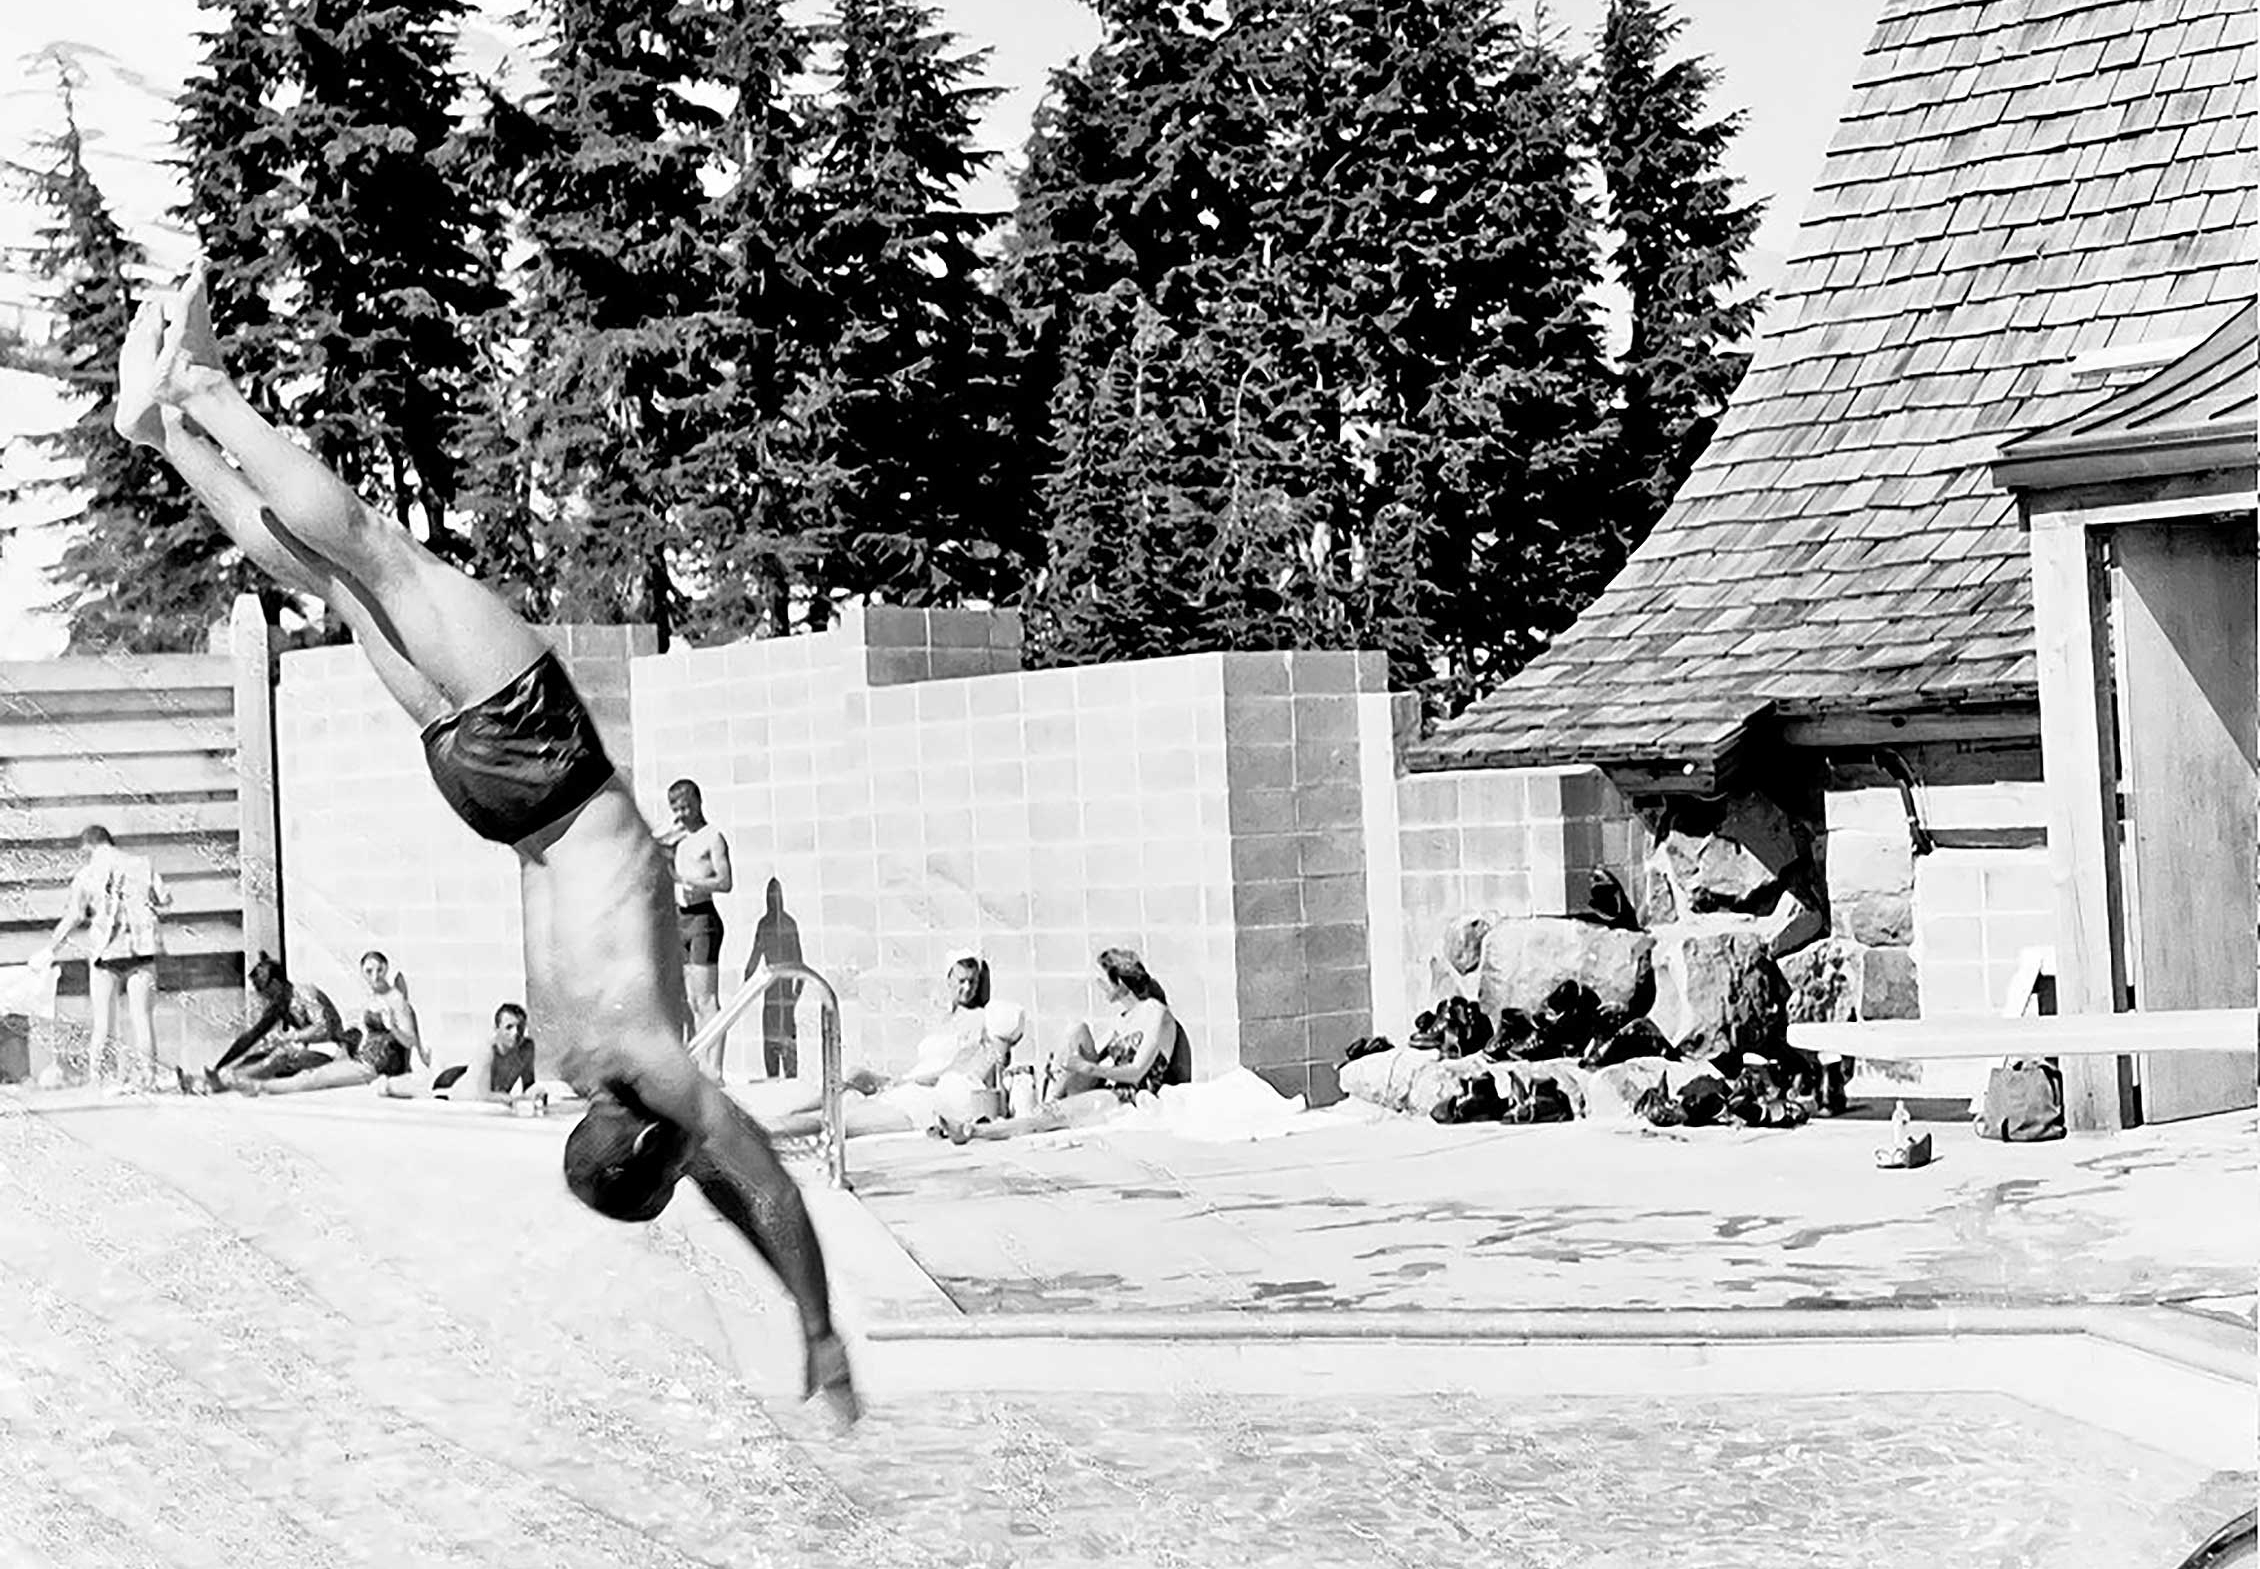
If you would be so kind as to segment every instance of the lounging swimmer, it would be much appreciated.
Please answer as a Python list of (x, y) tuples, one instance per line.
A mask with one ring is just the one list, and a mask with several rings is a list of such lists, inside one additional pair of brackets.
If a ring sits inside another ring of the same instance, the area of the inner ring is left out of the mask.
[(226, 376), (211, 322), (203, 263), (168, 308), (148, 301), (134, 320), (120, 361), (115, 422), (121, 436), (160, 451), (249, 558), (291, 590), (320, 598), (347, 623), (382, 684), (420, 728), (433, 782), (455, 813), (482, 838), (513, 847), (521, 863), (527, 950), (558, 1007), (551, 1039), (562, 1074), (591, 1104), (564, 1144), (565, 1180), (582, 1203), (615, 1220), (647, 1221), (659, 1215), (686, 1176), (759, 1253), (797, 1302), (805, 1345), (805, 1393), (823, 1396), (843, 1421), (859, 1414), (845, 1350), (831, 1319), (825, 1265), (803, 1198), (757, 1125), (695, 1066), (684, 1049), (687, 1006), (670, 867), (556, 654), (502, 600), (366, 507), (337, 474), (270, 424)]
[(1168, 1005), (1166, 993), (1133, 951), (1113, 947), (1097, 955), (1097, 967), (1114, 1019), (1095, 1030), (1090, 1023), (1078, 1023), (1051, 1063), (1041, 1105), (1033, 1114), (974, 1124), (943, 1117), (943, 1131), (958, 1144), (973, 1138), (996, 1139), (1107, 1120), (1134, 1102), (1138, 1094), (1156, 1094), (1169, 1081), (1173, 1063), (1185, 1047), (1182, 1028)]

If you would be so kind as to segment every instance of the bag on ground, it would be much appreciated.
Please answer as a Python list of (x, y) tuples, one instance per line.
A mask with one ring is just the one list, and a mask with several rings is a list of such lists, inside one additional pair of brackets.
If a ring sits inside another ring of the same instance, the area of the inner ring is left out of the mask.
[(2060, 1072), (2053, 1063), (2039, 1059), (2014, 1059), (1991, 1070), (1975, 1127), (1981, 1137), (2009, 1142), (2041, 1142), (2065, 1137), (2064, 1106)]

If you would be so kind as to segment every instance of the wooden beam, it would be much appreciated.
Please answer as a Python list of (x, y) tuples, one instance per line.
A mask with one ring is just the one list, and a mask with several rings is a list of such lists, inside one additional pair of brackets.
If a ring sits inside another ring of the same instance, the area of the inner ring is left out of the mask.
[[(191, 916), (223, 916), (233, 921), (238, 909), (239, 894), (233, 865), (185, 873), (163, 874), (173, 901), (166, 914), (166, 929), (169, 934), (173, 921)], [(69, 893), (68, 881), (19, 884), (0, 890), (0, 925), (31, 925), (43, 932), (51, 929), (63, 915)]]
[(1880, 746), (1980, 740), (2027, 740), (2040, 736), (2040, 717), (2034, 708), (2001, 710), (1916, 712), (1900, 715), (1856, 714), (1826, 715), (1782, 720), (1779, 737), (1786, 745), (1809, 748)]
[(286, 962), (281, 898), (279, 809), (274, 707), (275, 661), (270, 628), (256, 595), (244, 594), (237, 597), (229, 618), (233, 668), (233, 706), (236, 731), (234, 812), (241, 897), (241, 944), (247, 971), (262, 951)]
[(166, 654), (144, 655), (102, 654), (33, 661), (0, 661), (0, 693), (36, 698), (42, 694), (72, 692), (108, 693), (123, 687), (151, 693), (172, 689), (227, 689), (231, 679), (230, 662), (223, 656), (207, 654)]
[(0, 716), (0, 759), (89, 756), (114, 757), (194, 751), (224, 754), (233, 750), (235, 739), (232, 716), (211, 715), (133, 719), (77, 718), (27, 722)]
[[(172, 752), (118, 753), (99, 752), (75, 756), (0, 756), (0, 792), (19, 804), (35, 805), (52, 800), (79, 802), (111, 798), (155, 802), (171, 797), (232, 795), (236, 782), (236, 764), (224, 753), (185, 750)], [(100, 809), (80, 807), (92, 819), (100, 819)]]
[[(2063, 1013), (2114, 1014), (2125, 997), (2116, 769), (2103, 610), (2107, 601), (2098, 541), (2084, 530), (2033, 531), (2030, 540), (2050, 869), (2057, 913), (2058, 1007)], [(2066, 1126), (2077, 1129), (2117, 1129), (2136, 1122), (2131, 1061), (2108, 1057), (2066, 1065)]]
[[(2260, 1061), (2260, 1009), (2238, 1008), (2008, 1017), (1987, 1014), (1853, 1023), (1791, 1023), (1789, 1041), (1801, 1050), (1877, 1060), (1902, 1061), (2003, 1057), (2114, 1058), (2131, 1054), (2240, 1053)], [(2065, 1063), (2068, 1100), (2071, 1066)]]
[(145, 841), (161, 839), (206, 840), (213, 856), (233, 856), (238, 807), (232, 800), (169, 803), (140, 801), (94, 805), (0, 804), (0, 843), (13, 853), (42, 844), (73, 844), (84, 827), (98, 821), (109, 829), (124, 849), (147, 854)]
[[(185, 956), (222, 955), (239, 960), (242, 944), (240, 923), (233, 909), (223, 914), (195, 913), (163, 921), (164, 963)], [(52, 929), (23, 924), (0, 927), (0, 965), (22, 964), (46, 942)], [(75, 938), (60, 956), (68, 963), (81, 963)]]
[(2135, 523), (2253, 512), (2260, 504), (2260, 491), (2255, 490), (2254, 471), (2248, 467), (2239, 472), (2220, 472), (2147, 482), (2136, 480), (2106, 485), (2089, 485), (2034, 493), (2029, 499), (2028, 523), (2032, 533), (2068, 530), (2089, 530)]

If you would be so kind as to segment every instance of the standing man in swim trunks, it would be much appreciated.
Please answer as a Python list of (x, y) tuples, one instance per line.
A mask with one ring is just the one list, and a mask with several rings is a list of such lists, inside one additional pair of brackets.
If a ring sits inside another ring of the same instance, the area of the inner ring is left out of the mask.
[[(672, 856), (677, 919), (682, 941), (684, 971), (693, 1034), (719, 1011), (718, 976), (724, 925), (713, 896), (732, 891), (734, 880), (727, 837), (704, 815), (702, 794), (697, 783), (685, 777), (668, 786), (668, 801), (676, 826), (665, 839)], [(718, 1074), (722, 1053), (718, 1043), (713, 1052), (713, 1066)]]
[[(87, 1085), (122, 1092), (145, 1090), (154, 1083), (157, 1064), (154, 1015), (157, 962), (163, 950), (159, 912), (171, 905), (171, 894), (149, 859), (119, 850), (106, 826), (94, 823), (81, 832), (80, 843), (88, 859), (70, 883), (65, 911), (46, 946), (31, 959), (34, 969), (52, 964), (57, 949), (81, 924), (86, 924), (92, 1027), (88, 1050)], [(120, 1052), (117, 1076), (106, 1084), (101, 1065), (112, 1044), (121, 991), (126, 1003), (134, 1050), (130, 1064)]]
[(860, 1414), (843, 1345), (831, 1320), (823, 1256), (801, 1195), (757, 1125), (694, 1065), (684, 1048), (687, 1007), (669, 866), (555, 653), (498, 596), (429, 553), (404, 530), (373, 513), (332, 470), (268, 423), (226, 376), (211, 323), (203, 264), (167, 308), (147, 302), (133, 323), (120, 361), (115, 424), (122, 436), (160, 451), (246, 555), (293, 590), (318, 596), (345, 620), (381, 682), (420, 728), (434, 785), (474, 833), (513, 847), (521, 862), (527, 955), (558, 1002), (554, 1036), (561, 1073), (592, 1105), (564, 1145), (568, 1187), (598, 1213), (626, 1222), (656, 1218), (687, 1176), (775, 1271), (798, 1305), (805, 1345), (805, 1393), (824, 1396), (842, 1421)]

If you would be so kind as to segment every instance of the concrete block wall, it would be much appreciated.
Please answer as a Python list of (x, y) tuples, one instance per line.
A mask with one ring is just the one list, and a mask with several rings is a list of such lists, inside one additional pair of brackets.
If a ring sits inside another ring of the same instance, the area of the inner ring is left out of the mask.
[(1236, 991), (1241, 1061), (1281, 1090), (1323, 1105), (1339, 1098), (1338, 1071), (1344, 1047), (1373, 1030), (1373, 966), (1370, 948), (1365, 748), (1372, 736), (1359, 705), (1386, 700), (1386, 660), (1377, 653), (1270, 653), (1221, 656), (1232, 901), (1237, 945)]
[[(1913, 952), (1920, 980), (1921, 1007), (1925, 1015), (1999, 1012), (2015, 977), (2021, 951), (2053, 945), (2057, 920), (2045, 842), (1941, 847), (1915, 862)], [(2022, 834), (2036, 841), (2044, 831), (2046, 808), (2043, 786), (2036, 783), (2006, 782), (1926, 788), (1921, 804), (1926, 825), (1935, 831), (1987, 831), (2004, 840)]]
[[(765, 923), (772, 953), (789, 957), (794, 950), (848, 992), (871, 956), (837, 939), (863, 928), (870, 888), (839, 871), (822, 876), (824, 851), (837, 855), (851, 836), (869, 834), (869, 806), (845, 753), (846, 697), (868, 687), (864, 651), (845, 627), (815, 635), (639, 655), (631, 661), (630, 707), (636, 735), (634, 792), (656, 828), (669, 823), (665, 787), (679, 777), (699, 783), (709, 818), (723, 828), (731, 844), (735, 888), (716, 899), (725, 923), (722, 994), (731, 995)], [(758, 1009), (731, 1031), (729, 1059), (737, 1072), (758, 1071), (763, 1037)], [(812, 1008), (799, 1036), (812, 1044), (818, 1039)]]
[[(286, 652), (281, 658), (275, 699), (285, 956), (293, 977), (321, 986), (345, 1009), (360, 996), (359, 956), (370, 948), (383, 950), (405, 974), (434, 1063), (469, 1062), (489, 1038), (494, 1008), (505, 999), (534, 1003), (534, 1034), (541, 1039), (541, 1009), (527, 994), (518, 866), (511, 849), (476, 838), (455, 817), (430, 781), (417, 728), (385, 693), (356, 647), (344, 646)], [(650, 647), (649, 628), (573, 627), (547, 630), (584, 694), (615, 763), (632, 768), (634, 737), (629, 721), (627, 663), (632, 652)]]
[(1411, 1013), (1431, 1006), (1438, 993), (1430, 968), (1446, 923), (1463, 914), (1489, 910), (1509, 918), (1564, 914), (1585, 908), (1593, 870), (1611, 869), (1629, 889), (1637, 889), (1643, 830), (1630, 804), (1597, 769), (1585, 768), (1459, 770), (1403, 774), (1396, 782), (1398, 856), (1400, 864), (1398, 971), (1402, 1013), (1386, 1008), (1376, 1022), (1386, 1034), (1407, 1030)]
[[(1197, 1075), (1229, 1068), (1237, 1032), (1222, 656), (1197, 656), (1082, 669), (1021, 672), (1019, 619), (1005, 612), (851, 609), (834, 631), (635, 660), (632, 702), (639, 738), (636, 792), (657, 817), (670, 779), (694, 777), (732, 844), (736, 887), (717, 901), (727, 927), (722, 957), (726, 994), (748, 966), (761, 919), (789, 920), (803, 957), (840, 989), (848, 1055), (882, 1069), (906, 1067), (943, 1005), (942, 976), (953, 954), (974, 948), (990, 960), (999, 996), (1028, 1008), (1031, 1051), (1101, 1008), (1092, 961), (1104, 946), (1138, 949), (1188, 1025)], [(731, 1059), (750, 1073), (761, 1052), (762, 1022), (752, 1014), (731, 1033)], [(803, 1047), (816, 1040), (814, 1014), (804, 1006), (795, 1033)]]

